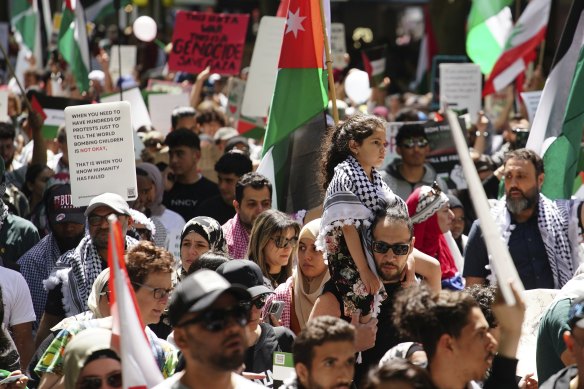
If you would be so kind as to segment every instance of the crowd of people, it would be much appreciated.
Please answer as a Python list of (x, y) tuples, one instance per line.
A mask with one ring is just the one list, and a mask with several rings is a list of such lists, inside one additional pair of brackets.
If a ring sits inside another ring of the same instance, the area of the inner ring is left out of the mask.
[[(193, 79), (189, 105), (169, 111), (171, 129), (156, 129), (147, 126), (136, 129), (145, 149), (136, 158), (137, 200), (129, 202), (116, 193), (105, 192), (93, 197), (87, 207), (76, 207), (72, 201), (66, 128), (63, 122), (52, 140), (43, 138), (43, 117), (25, 102), (26, 96), (12, 90), (8, 99), (8, 120), (0, 125), (0, 389), (48, 388), (87, 389), (124, 387), (124, 355), (112, 337), (110, 270), (108, 266), (109, 217), (115, 214), (122, 228), (127, 276), (135, 294), (136, 310), (162, 378), (155, 388), (285, 388), (312, 389), (345, 388), (584, 388), (578, 377), (584, 370), (584, 293), (581, 238), (584, 212), (580, 199), (550, 200), (541, 191), (545, 175), (541, 157), (525, 147), (523, 136), (529, 126), (522, 106), (513, 115), (513, 98), (496, 114), (480, 112), (466, 133), (469, 151), (490, 202), (490, 212), (506, 244), (522, 284), (528, 290), (553, 290), (553, 301), (537, 321), (537, 350), (531, 372), (517, 372), (527, 299), (509, 280), (498, 280), (468, 190), (450, 185), (430, 162), (431, 144), (423, 120), (443, 121), (442, 113), (429, 110), (427, 96), (385, 94), (387, 85), (376, 86), (367, 104), (355, 104), (343, 93), (341, 73), (336, 73), (342, 120), (322, 132), (320, 155), (305, 174), (306, 184), (317, 182), (323, 194), (313, 208), (287, 213), (272, 207), (276, 182), (257, 172), (263, 142), (242, 136), (226, 116), (225, 79), (206, 70)], [(112, 83), (107, 54), (103, 49), (97, 58), (103, 69), (91, 75), (91, 90), (85, 94), (74, 94), (75, 81), (68, 74), (60, 85), (61, 95), (98, 101), (102, 93), (116, 91), (123, 83)], [(68, 72), (55, 60), (45, 73), (28, 69), (24, 74), (24, 89), (56, 96), (48, 81), (52, 73)], [(497, 285), (509, 283), (515, 302), (507, 305)], [(275, 366), (276, 354), (291, 358), (288, 370)], [(394, 142), (397, 157), (387, 163), (388, 141)], [(390, 140), (387, 122), (403, 123)], [(179, 80), (182, 74), (165, 74), (166, 80)], [(136, 74), (132, 84), (143, 81)]]

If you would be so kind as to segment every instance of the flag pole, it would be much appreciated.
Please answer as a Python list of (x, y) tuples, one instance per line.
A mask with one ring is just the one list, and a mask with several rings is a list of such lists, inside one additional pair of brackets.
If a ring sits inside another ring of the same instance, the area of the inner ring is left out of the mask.
[(321, 18), (325, 48), (325, 54), (327, 70), (328, 77), (329, 91), (329, 98), (332, 103), (332, 112), (333, 116), (334, 124), (337, 125), (339, 120), (337, 107), (336, 100), (336, 93), (333, 74), (332, 61), (330, 51), (329, 41), (324, 12), (323, 0), (319, 0)]
[(12, 77), (15, 79), (18, 86), (21, 92), (29, 112), (33, 111), (32, 107), (20, 82), (17, 76), (8, 56), (8, 54), (4, 47), (4, 46), (1, 42), (0, 44), (0, 48), (5, 59), (7, 65), (11, 73), (12, 73)]
[(540, 45), (540, 48), (538, 62), (538, 66), (541, 67), (543, 63), (545, 50), (546, 41), (547, 40), (543, 39)]

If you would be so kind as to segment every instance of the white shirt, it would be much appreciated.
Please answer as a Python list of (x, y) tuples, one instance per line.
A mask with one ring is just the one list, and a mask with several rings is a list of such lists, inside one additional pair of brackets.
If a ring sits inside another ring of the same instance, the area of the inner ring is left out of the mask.
[(2, 296), (4, 308), (4, 319), (2, 325), (9, 328), (15, 325), (36, 321), (36, 317), (33, 306), (30, 291), (24, 278), (19, 272), (0, 266), (0, 285), (2, 289)]
[[(180, 380), (184, 374), (184, 371), (182, 371), (173, 375), (154, 387), (153, 389), (190, 389), (189, 387), (182, 384)], [(242, 376), (235, 373), (231, 373), (232, 381), (235, 389), (255, 389), (266, 388), (247, 379)]]

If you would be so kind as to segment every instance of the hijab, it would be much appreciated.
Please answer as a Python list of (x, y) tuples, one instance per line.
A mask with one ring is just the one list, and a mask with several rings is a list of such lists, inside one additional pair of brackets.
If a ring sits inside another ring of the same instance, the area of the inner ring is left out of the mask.
[(194, 232), (202, 236), (209, 243), (210, 251), (223, 253), (227, 253), (227, 248), (222, 229), (218, 221), (210, 217), (204, 216), (198, 216), (188, 221), (183, 228), (181, 235), (181, 247), (184, 239), (189, 232)]
[(162, 205), (164, 191), (164, 187), (163, 178), (161, 173), (157, 166), (150, 163), (141, 163), (136, 166), (136, 168), (145, 172), (146, 172), (147, 176), (153, 183), (156, 191), (156, 195), (152, 205), (149, 207), (152, 216), (161, 216), (166, 209), (164, 205)]
[(92, 285), (92, 289), (88, 298), (88, 306), (89, 310), (94, 314), (93, 318), (100, 318), (105, 317), (100, 313), (99, 309), (100, 293), (105, 292), (104, 288), (107, 283), (109, 279), (110, 273), (110, 269), (106, 268), (99, 274)]

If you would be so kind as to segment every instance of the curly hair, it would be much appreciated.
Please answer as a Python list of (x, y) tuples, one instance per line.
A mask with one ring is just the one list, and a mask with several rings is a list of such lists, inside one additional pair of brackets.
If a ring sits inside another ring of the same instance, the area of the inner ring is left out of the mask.
[(467, 325), (469, 314), (473, 308), (480, 306), (468, 293), (443, 290), (438, 293), (433, 292), (428, 286), (422, 284), (416, 287), (408, 288), (397, 295), (394, 304), (393, 321), (403, 337), (423, 344), (429, 360), (433, 359), (438, 341), (443, 334), (448, 334), (454, 337), (460, 336), (463, 327)]
[(371, 370), (369, 373), (366, 381), (362, 388), (365, 389), (374, 389), (384, 387), (389, 387), (393, 383), (405, 383), (409, 384), (411, 388), (418, 389), (435, 389), (436, 387), (432, 382), (428, 371), (422, 367), (414, 365), (405, 360), (399, 359), (395, 359), (386, 363)]
[(155, 246), (151, 241), (139, 241), (136, 245), (129, 250), (126, 255), (126, 267), (130, 281), (136, 288), (137, 284), (143, 284), (149, 274), (157, 272), (168, 273), (172, 273), (174, 262), (173, 256), (166, 250), (160, 247)]
[(364, 139), (372, 135), (377, 128), (385, 128), (386, 122), (381, 118), (371, 115), (365, 115), (359, 114), (351, 117), (344, 121), (339, 123), (336, 127), (329, 128), (325, 136), (321, 149), (321, 156), (320, 163), (321, 169), (318, 177), (323, 193), (326, 192), (328, 186), (334, 174), (334, 168), (352, 154), (349, 147), (350, 140), (354, 140), (357, 144), (361, 145)]
[(353, 326), (342, 319), (330, 316), (320, 316), (308, 321), (305, 328), (299, 334), (296, 338), (293, 347), (293, 359), (295, 364), (301, 363), (309, 368), (312, 364), (314, 356), (314, 348), (328, 342), (338, 342), (343, 341), (354, 342), (355, 336), (355, 329)]
[(494, 328), (498, 326), (498, 323), (496, 319), (492, 310), (492, 307), (495, 301), (496, 289), (495, 287), (475, 284), (464, 290), (473, 297), (477, 302), (483, 314), (489, 325), (489, 328)]

